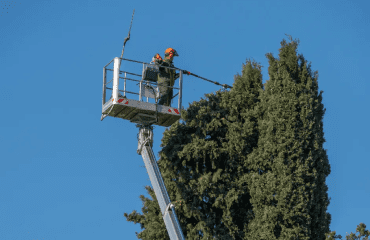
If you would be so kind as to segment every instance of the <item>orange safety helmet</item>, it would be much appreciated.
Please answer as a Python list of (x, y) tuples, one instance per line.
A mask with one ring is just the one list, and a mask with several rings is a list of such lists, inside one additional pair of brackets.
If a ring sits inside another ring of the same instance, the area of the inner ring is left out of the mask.
[(170, 57), (175, 56), (179, 56), (175, 49), (171, 48), (167, 48), (165, 51), (165, 56), (171, 55), (170, 56)]
[(163, 60), (161, 56), (157, 53), (154, 57), (155, 59), (161, 61), (159, 60)]
[(153, 62), (161, 63), (163, 60), (161, 56), (157, 53), (153, 56), (152, 61)]

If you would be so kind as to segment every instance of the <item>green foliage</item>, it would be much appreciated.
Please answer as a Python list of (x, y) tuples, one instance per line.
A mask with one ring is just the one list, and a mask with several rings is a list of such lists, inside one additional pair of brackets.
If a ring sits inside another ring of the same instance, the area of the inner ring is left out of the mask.
[(166, 185), (169, 189), (170, 198), (184, 203), (176, 211), (188, 239), (205, 239), (209, 238), (224, 239), (242, 239), (244, 234), (243, 229), (245, 224), (251, 216), (251, 206), (249, 202), (249, 195), (244, 184), (239, 180), (247, 170), (242, 164), (246, 155), (256, 146), (258, 134), (256, 130), (256, 119), (253, 115), (254, 106), (258, 101), (258, 95), (262, 87), (262, 78), (259, 65), (249, 60), (243, 67), (243, 75), (235, 77), (233, 90), (226, 92), (219, 91), (214, 94), (207, 94), (205, 99), (191, 103), (184, 117), (184, 124), (173, 124), (170, 129), (165, 131), (161, 147), (159, 165)]
[[(348, 234), (347, 233), (346, 240), (369, 240), (370, 232), (369, 230), (366, 230), (366, 225), (363, 223), (361, 223), (357, 226), (356, 230), (359, 234), (357, 237), (355, 233), (352, 233)], [(342, 239), (342, 236), (340, 235), (336, 235), (336, 231), (332, 231), (332, 232), (326, 234), (326, 240)]]
[[(243, 164), (247, 155), (256, 146), (258, 138), (257, 123), (257, 117), (254, 108), (258, 101), (258, 97), (262, 89), (262, 82), (261, 67), (255, 62), (247, 60), (247, 65), (243, 65), (242, 74), (235, 77), (234, 87), (230, 92), (222, 91), (206, 95), (206, 99), (202, 99), (198, 102), (193, 102), (183, 114), (184, 123), (177, 122), (164, 132), (161, 148), (160, 159), (158, 163), (171, 200), (176, 206), (176, 213), (187, 239), (205, 239), (209, 238), (226, 239), (243, 239), (245, 224), (252, 217), (252, 213), (249, 196), (243, 176), (248, 170)], [(142, 237), (149, 226), (143, 219), (148, 219), (149, 215), (159, 216), (156, 212), (149, 214), (147, 208), (142, 216), (134, 212), (126, 216), (126, 220), (139, 223), (145, 230), (137, 236)], [(164, 221), (159, 218), (154, 218), (150, 221), (156, 221), (158, 225)], [(158, 204), (154, 199), (151, 204), (145, 199), (145, 205)], [(160, 209), (152, 207), (152, 211)], [(127, 218), (131, 214), (133, 218)]]
[(291, 40), (290, 44), (282, 41), (279, 55), (279, 59), (274, 58), (271, 53), (266, 55), (269, 60), (269, 74), (270, 78), (265, 85), (265, 89), (261, 96), (261, 102), (258, 106), (259, 111), (264, 113), (258, 122), (259, 135), (258, 146), (249, 156), (245, 164), (250, 167), (251, 171), (246, 178), (248, 185), (255, 216), (248, 226), (248, 239), (325, 239), (325, 233), (329, 231), (330, 215), (326, 210), (329, 202), (325, 180), (330, 172), (330, 167), (326, 152), (323, 148), (324, 139), (322, 119), (325, 111), (322, 104), (322, 92), (318, 95), (317, 73), (312, 74), (310, 66), (301, 54), (297, 56), (296, 51), (299, 42)]
[(142, 210), (143, 214), (138, 213), (134, 210), (131, 214), (123, 213), (127, 220), (135, 223), (139, 223), (143, 231), (139, 233), (136, 232), (138, 239), (149, 240), (170, 240), (169, 236), (166, 229), (164, 222), (162, 218), (162, 214), (158, 203), (153, 189), (147, 185), (145, 188), (152, 199), (147, 198), (140, 194), (140, 198), (143, 203), (143, 206)]
[[(329, 201), (325, 180), (331, 170), (326, 152), (323, 148), (323, 116), (325, 112), (322, 102), (322, 92), (318, 93), (317, 72), (313, 73), (303, 56), (296, 53), (298, 43), (290, 38), (291, 42), (282, 41), (278, 60), (268, 53), (270, 78), (262, 89), (261, 65), (248, 59), (242, 70), (242, 75), (235, 76), (233, 87), (230, 91), (218, 91), (213, 94), (207, 94), (205, 99), (190, 104), (188, 110), (182, 110), (183, 122), (177, 122), (164, 132), (158, 164), (171, 200), (176, 205), (176, 211), (180, 224), (187, 239), (325, 239), (325, 233), (329, 233), (330, 214), (326, 212)], [(128, 215), (124, 213), (127, 220), (141, 225), (143, 231), (136, 236), (141, 239), (168, 239), (168, 237), (157, 201), (150, 187), (146, 187), (152, 199), (140, 197), (144, 205), (141, 215), (135, 211)]]

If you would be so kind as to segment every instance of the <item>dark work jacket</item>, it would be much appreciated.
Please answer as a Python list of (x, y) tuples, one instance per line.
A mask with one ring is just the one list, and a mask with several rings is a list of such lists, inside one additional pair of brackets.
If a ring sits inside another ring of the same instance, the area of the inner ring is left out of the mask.
[[(170, 69), (162, 67), (159, 67), (159, 72), (158, 81), (162, 81), (169, 82), (169, 84), (171, 87), (173, 86), (175, 81), (179, 76), (179, 74), (176, 74), (176, 70), (174, 69)], [(172, 67), (174, 67), (173, 62), (165, 58), (162, 63), (161, 66)]]

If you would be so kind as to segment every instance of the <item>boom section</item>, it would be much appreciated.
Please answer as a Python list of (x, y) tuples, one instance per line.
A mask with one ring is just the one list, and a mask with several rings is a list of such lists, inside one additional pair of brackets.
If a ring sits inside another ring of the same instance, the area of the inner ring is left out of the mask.
[(175, 207), (171, 202), (162, 177), (152, 149), (153, 139), (153, 130), (152, 126), (144, 126), (138, 124), (139, 129), (138, 144), (138, 149), (137, 151), (139, 155), (142, 155), (147, 171), (160, 207), (165, 224), (171, 240), (185, 240), (184, 236), (177, 217), (175, 211)]

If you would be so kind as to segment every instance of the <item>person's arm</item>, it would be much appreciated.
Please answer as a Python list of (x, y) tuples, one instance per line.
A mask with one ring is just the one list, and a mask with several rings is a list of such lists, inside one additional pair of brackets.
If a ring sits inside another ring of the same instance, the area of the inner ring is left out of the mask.
[[(183, 70), (183, 74), (190, 75), (190, 72), (186, 70)], [(175, 79), (177, 79), (179, 77), (180, 73), (176, 73), (175, 75)]]

